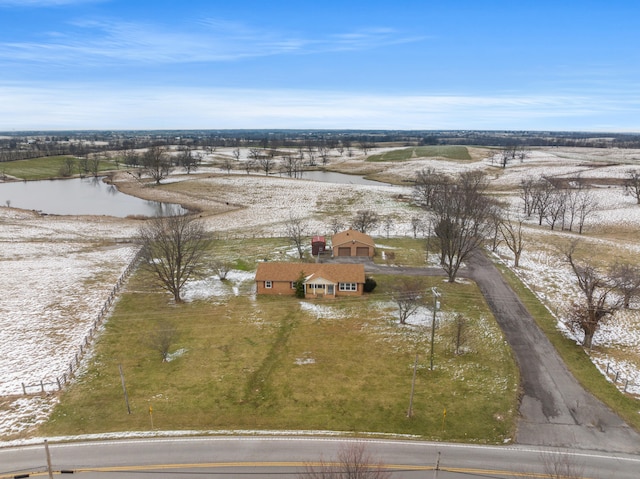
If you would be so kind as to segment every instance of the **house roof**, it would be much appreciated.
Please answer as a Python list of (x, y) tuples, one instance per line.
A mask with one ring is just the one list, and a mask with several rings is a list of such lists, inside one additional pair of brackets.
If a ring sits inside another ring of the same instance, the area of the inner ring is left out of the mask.
[(302, 271), (307, 280), (322, 278), (335, 283), (341, 282), (364, 283), (365, 279), (364, 264), (303, 263), (277, 262), (266, 262), (258, 264), (255, 281), (290, 281), (288, 282), (297, 281)]
[(365, 244), (370, 246), (374, 246), (374, 242), (372, 238), (368, 235), (358, 231), (351, 229), (335, 234), (332, 238), (332, 246), (334, 247), (342, 245), (347, 243), (351, 243), (354, 241)]
[(317, 242), (321, 243), (325, 243), (325, 238), (326, 237), (317, 235), (312, 237), (312, 243), (317, 243)]

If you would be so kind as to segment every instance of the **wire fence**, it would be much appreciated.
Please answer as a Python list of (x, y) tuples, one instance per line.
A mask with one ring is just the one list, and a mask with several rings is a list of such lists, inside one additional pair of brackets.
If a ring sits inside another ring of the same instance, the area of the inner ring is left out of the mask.
[(626, 393), (632, 394), (637, 396), (640, 389), (640, 384), (636, 383), (632, 381), (628, 378), (623, 377), (621, 371), (614, 370), (608, 362), (606, 366), (605, 376), (614, 383), (615, 386), (623, 392)]
[(100, 311), (94, 320), (91, 327), (65, 370), (53, 381), (49, 379), (30, 384), (22, 383), (22, 390), (24, 395), (32, 395), (62, 390), (69, 382), (80, 367), (83, 358), (90, 347), (98, 330), (109, 312), (115, 301), (120, 290), (130, 275), (137, 266), (141, 257), (142, 249), (139, 249), (136, 253), (111, 290)]

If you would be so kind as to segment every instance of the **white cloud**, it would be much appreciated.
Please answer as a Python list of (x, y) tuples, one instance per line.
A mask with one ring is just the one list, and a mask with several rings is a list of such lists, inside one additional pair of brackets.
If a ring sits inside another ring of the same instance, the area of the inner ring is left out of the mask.
[[(486, 96), (388, 95), (302, 90), (283, 90), (149, 87), (139, 88), (104, 85), (28, 85), (0, 84), (0, 130), (47, 129), (256, 128), (467, 129), (589, 129), (604, 123), (603, 119), (611, 114), (632, 113), (638, 110), (640, 97), (629, 97), (616, 102), (585, 96)], [(620, 129), (624, 126), (612, 124), (611, 130)], [(626, 130), (635, 128), (625, 125)]]
[(374, 29), (315, 38), (307, 38), (293, 34), (267, 30), (239, 23), (207, 19), (184, 25), (162, 25), (140, 22), (116, 20), (93, 20), (73, 21), (65, 31), (48, 31), (46, 40), (17, 41), (0, 43), (0, 61), (22, 61), (42, 63), (76, 63), (81, 61), (83, 65), (103, 65), (105, 61), (118, 64), (130, 62), (153, 64), (226, 61), (244, 58), (296, 53), (301, 54), (345, 50), (362, 50), (387, 45), (419, 41), (418, 37), (407, 37), (389, 29)]

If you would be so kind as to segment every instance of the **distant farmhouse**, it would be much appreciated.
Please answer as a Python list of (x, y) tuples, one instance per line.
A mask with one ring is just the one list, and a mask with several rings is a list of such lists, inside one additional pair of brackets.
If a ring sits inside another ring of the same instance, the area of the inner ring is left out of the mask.
[(295, 295), (296, 291), (296, 284), (302, 274), (305, 297), (310, 298), (324, 297), (333, 298), (340, 296), (360, 296), (364, 293), (365, 274), (364, 265), (360, 264), (295, 263), (283, 262), (265, 262), (258, 264), (255, 278), (258, 294)]
[(368, 235), (352, 229), (347, 230), (336, 234), (332, 237), (331, 243), (334, 257), (366, 257), (373, 258), (375, 251), (374, 242), (372, 238)]

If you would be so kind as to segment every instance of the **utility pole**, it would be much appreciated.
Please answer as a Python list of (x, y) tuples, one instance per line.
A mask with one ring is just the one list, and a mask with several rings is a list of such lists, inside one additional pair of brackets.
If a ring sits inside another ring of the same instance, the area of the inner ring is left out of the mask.
[(416, 353), (413, 370), (413, 375), (411, 389), (409, 408), (408, 407), (407, 417), (410, 418), (412, 417), (413, 413), (412, 405), (413, 401), (415, 385), (416, 375), (418, 360), (418, 354)]
[(47, 464), (48, 474), (49, 479), (53, 479), (53, 474), (52, 467), (51, 458), (48, 445), (48, 442), (45, 438), (44, 442), (46, 455)]
[(430, 357), (430, 370), (433, 370), (434, 354), (434, 341), (435, 337), (436, 317), (436, 313), (440, 306), (440, 302), (438, 300), (440, 293), (438, 292), (436, 287), (432, 287), (433, 299), (433, 314), (431, 332)]
[(126, 387), (124, 374), (123, 371), (122, 366), (123, 365), (119, 364), (119, 369), (121, 380), (123, 390), (124, 394), (124, 398), (126, 403), (128, 414), (131, 414), (131, 411)]

